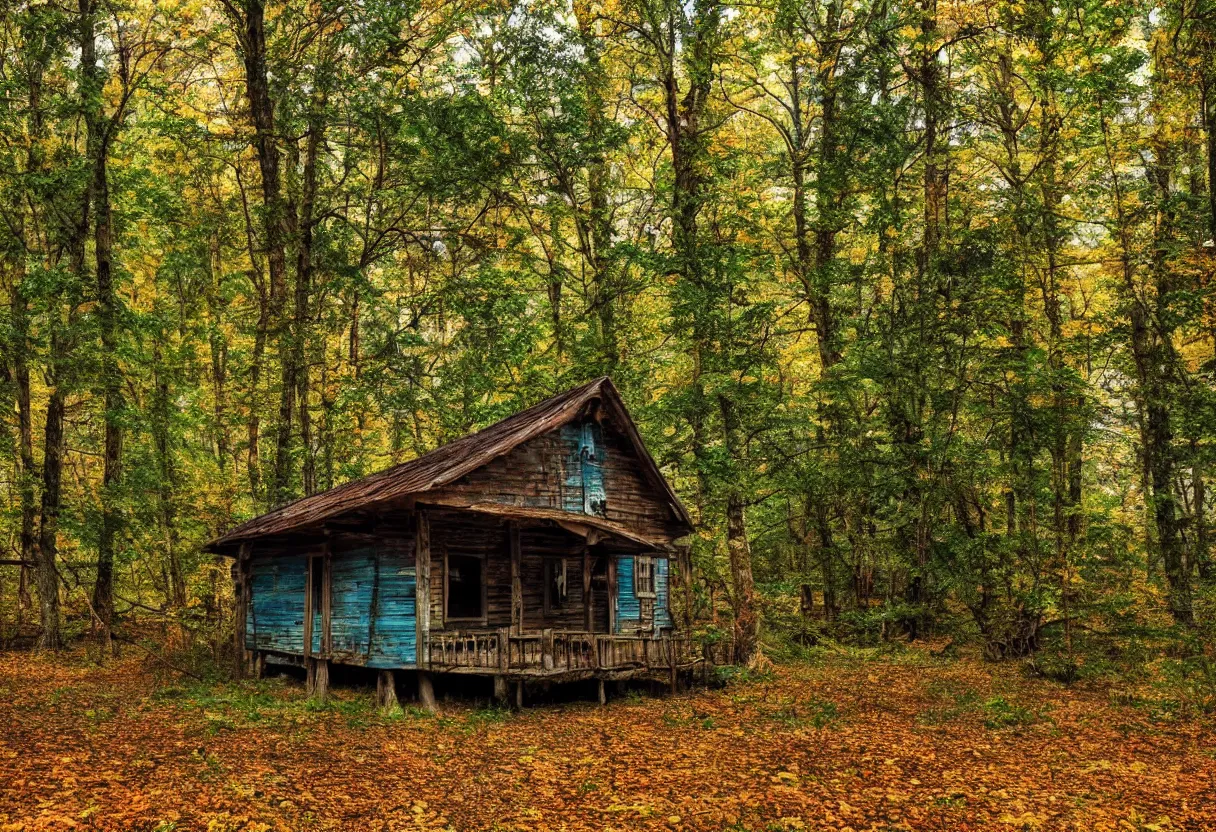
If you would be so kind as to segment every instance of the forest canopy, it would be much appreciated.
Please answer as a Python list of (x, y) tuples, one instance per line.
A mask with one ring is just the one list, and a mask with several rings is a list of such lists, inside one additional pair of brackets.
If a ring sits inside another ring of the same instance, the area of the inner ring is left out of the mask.
[(950, 631), (974, 638), (994, 660), (1073, 648), (1073, 639), (1135, 627), (1193, 632), (1213, 622), (1212, 475), (1216, 465), (1216, 6), (1209, 0), (966, 0), (762, 0), (749, 4), (664, 0), (0, 0), (0, 478), (3, 488), (0, 636), (55, 646), (86, 629), (106, 635), (126, 616), (168, 618), (194, 629), (222, 630), (232, 607), (228, 560), (203, 553), (202, 545), (241, 519), (423, 453), (586, 379), (609, 374), (624, 395), (652, 452), (696, 519), (681, 620), (731, 629), (742, 660), (753, 656), (762, 619), (774, 634), (875, 639)]

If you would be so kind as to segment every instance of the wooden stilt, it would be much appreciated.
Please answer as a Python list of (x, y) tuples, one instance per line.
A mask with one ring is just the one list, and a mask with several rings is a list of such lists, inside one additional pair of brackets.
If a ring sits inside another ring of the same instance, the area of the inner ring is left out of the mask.
[(432, 678), (429, 672), (425, 671), (418, 671), (418, 696), (421, 707), (434, 714), (437, 710)]
[(606, 685), (604, 679), (598, 679), (598, 696), (599, 704), (604, 707), (607, 703)]
[(524, 692), (524, 684), (522, 680), (516, 681), (515, 694), (515, 702), (516, 708), (522, 710), (524, 698), (523, 696)]
[(327, 659), (308, 659), (308, 665), (306, 689), (310, 697), (319, 702), (326, 702), (328, 695), (329, 667)]
[(507, 705), (509, 700), (508, 681), (503, 675), (494, 675), (494, 698), (496, 703), (501, 706)]
[(393, 670), (382, 670), (378, 673), (377, 682), (377, 704), (382, 710), (389, 711), (396, 709), (399, 705), (396, 689), (396, 679)]

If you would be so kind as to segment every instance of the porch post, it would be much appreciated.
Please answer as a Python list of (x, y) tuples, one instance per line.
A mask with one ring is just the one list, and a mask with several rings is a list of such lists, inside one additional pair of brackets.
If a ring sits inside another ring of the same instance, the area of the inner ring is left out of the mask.
[(521, 562), (522, 556), (518, 523), (511, 521), (508, 526), (512, 588), (511, 601), (511, 622), (518, 635), (523, 635), (523, 602), (522, 591)]
[(591, 574), (592, 562), (589, 545), (583, 547), (583, 574), (584, 630), (591, 633), (593, 627), (593, 603)]

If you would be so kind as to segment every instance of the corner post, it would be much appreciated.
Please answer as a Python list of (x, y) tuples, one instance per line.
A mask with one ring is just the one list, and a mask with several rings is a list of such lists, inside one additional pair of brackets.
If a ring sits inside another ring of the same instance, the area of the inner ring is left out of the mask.
[(430, 667), (430, 646), (429, 642), (430, 626), (430, 570), (431, 562), (429, 518), (424, 510), (419, 509), (416, 514), (415, 547), (416, 652), (416, 665), (421, 671)]
[(430, 656), (431, 568), (431, 548), (429, 519), (425, 510), (417, 509), (416, 514), (415, 560), (416, 644), (416, 665), (418, 669), (418, 698), (423, 708), (432, 713), (437, 711), (430, 668)]
[(234, 638), (234, 669), (237, 677), (242, 678), (247, 675), (250, 663), (251, 653), (247, 648), (247, 617), (251, 602), (251, 581), (250, 577), (251, 543), (243, 542), (239, 547), (237, 561), (234, 568), (236, 599)]

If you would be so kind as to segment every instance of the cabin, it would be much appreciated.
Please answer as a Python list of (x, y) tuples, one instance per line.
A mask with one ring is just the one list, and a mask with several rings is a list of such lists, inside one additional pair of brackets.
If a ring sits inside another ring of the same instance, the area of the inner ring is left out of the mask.
[(289, 504), (237, 526), (208, 545), (209, 551), (234, 557), (238, 657), (246, 671), (260, 674), (267, 663), (303, 665), (310, 690), (323, 698), (333, 663), (377, 669), (382, 704), (395, 703), (398, 676), (416, 676), (420, 701), (433, 708), (435, 673), (492, 677), (495, 696), (506, 701), (511, 684), (521, 705), (525, 682), (598, 680), (602, 702), (605, 681), (647, 678), (676, 683), (698, 663), (688, 637), (676, 629), (671, 610), (672, 560), (692, 528), (691, 519), (647, 450), (614, 385), (601, 378), (558, 395), (413, 460)]

